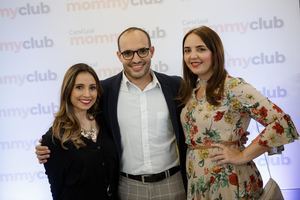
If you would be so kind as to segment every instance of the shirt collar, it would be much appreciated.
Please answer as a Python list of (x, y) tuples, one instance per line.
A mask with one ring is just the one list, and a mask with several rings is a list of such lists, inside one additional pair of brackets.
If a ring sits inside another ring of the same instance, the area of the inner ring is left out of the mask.
[[(128, 79), (125, 74), (124, 70), (123, 69), (122, 75), (122, 79), (121, 86), (122, 88), (127, 90), (128, 91), (130, 87), (138, 87)], [(153, 88), (157, 87), (161, 88), (160, 82), (158, 80), (154, 72), (153, 71), (152, 69), (150, 72), (153, 79), (152, 80), (146, 87), (145, 90), (148, 88)]]

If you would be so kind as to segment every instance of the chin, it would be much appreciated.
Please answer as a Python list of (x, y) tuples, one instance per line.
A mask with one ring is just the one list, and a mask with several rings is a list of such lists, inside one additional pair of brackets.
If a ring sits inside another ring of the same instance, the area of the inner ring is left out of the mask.
[(89, 110), (92, 106), (93, 105), (90, 105), (86, 106), (82, 106), (80, 109), (84, 111), (85, 111)]

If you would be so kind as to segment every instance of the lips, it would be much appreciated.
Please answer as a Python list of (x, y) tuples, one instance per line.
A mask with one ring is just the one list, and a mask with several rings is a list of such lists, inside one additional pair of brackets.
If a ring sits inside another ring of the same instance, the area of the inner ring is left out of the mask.
[(140, 71), (143, 67), (143, 65), (132, 65), (132, 67), (131, 67), (133, 71)]
[(91, 103), (93, 101), (90, 99), (80, 99), (80, 102), (83, 104), (87, 105)]
[(190, 63), (193, 68), (195, 68), (201, 65), (203, 62), (192, 62)]

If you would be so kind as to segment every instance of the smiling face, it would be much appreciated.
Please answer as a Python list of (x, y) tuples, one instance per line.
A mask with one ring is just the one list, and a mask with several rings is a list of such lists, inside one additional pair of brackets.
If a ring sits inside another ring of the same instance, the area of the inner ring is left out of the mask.
[(184, 60), (187, 66), (191, 71), (193, 73), (203, 80), (207, 80), (211, 77), (213, 73), (212, 60), (212, 53), (207, 47), (200, 37), (194, 33), (192, 33), (185, 38), (183, 49), (184, 47)]
[[(126, 32), (120, 37), (119, 44), (119, 50), (117, 53), (119, 60), (122, 62), (125, 73), (128, 79), (133, 82), (150, 77), (150, 73), (151, 59), (153, 55), (154, 51), (154, 47), (151, 47), (147, 38), (146, 34), (141, 31), (137, 30), (134, 30)], [(132, 58), (133, 59), (124, 59), (122, 53), (129, 50), (132, 51), (136, 51), (145, 48), (149, 48), (149, 52), (148, 55), (142, 58), (139, 56), (137, 52), (135, 52)]]
[(77, 76), (75, 80), (75, 83), (71, 93), (70, 99), (72, 104), (74, 108), (74, 112), (85, 112), (92, 107), (95, 102), (96, 102), (97, 96), (97, 88), (96, 81), (94, 78), (90, 73), (86, 72), (80, 72)]

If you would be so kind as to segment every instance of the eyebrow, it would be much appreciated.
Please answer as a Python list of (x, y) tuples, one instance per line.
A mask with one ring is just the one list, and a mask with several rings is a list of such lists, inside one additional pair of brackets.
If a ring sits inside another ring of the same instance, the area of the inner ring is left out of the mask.
[(132, 51), (137, 51), (141, 49), (150, 49), (150, 47), (142, 47), (134, 50), (130, 49), (129, 49), (122, 51), (119, 52)]
[[(199, 45), (194, 48), (205, 47), (207, 48), (207, 46), (203, 45)], [(190, 46), (186, 46), (183, 48), (192, 48)]]
[[(73, 84), (76, 86), (79, 86), (86, 85), (82, 83)], [(96, 86), (98, 84), (95, 83), (91, 83), (93, 84), (89, 84), (89, 86)]]

